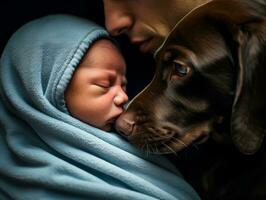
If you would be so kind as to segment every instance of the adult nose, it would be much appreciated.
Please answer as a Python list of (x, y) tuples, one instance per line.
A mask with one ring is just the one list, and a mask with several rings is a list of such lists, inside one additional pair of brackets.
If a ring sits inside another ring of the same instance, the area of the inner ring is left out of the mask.
[(105, 23), (106, 28), (113, 36), (117, 36), (128, 31), (132, 26), (133, 24), (133, 19), (131, 15), (129, 14), (127, 10), (120, 5), (115, 3), (114, 2), (109, 0), (105, 0), (104, 3)]
[(128, 100), (128, 97), (124, 90), (122, 88), (120, 89), (119, 90), (114, 98), (114, 104), (119, 107), (123, 106)]

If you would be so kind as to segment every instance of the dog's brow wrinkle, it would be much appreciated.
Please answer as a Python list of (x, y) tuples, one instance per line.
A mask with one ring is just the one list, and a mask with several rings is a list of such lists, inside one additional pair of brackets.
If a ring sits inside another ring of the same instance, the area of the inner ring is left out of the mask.
[(189, 109), (188, 108), (193, 111), (198, 112), (205, 112), (209, 107), (209, 103), (206, 101), (202, 99), (198, 99), (194, 98), (195, 99), (190, 98), (190, 99), (180, 95), (177, 95), (174, 100), (176, 103), (176, 99), (178, 99), (178, 101), (177, 105), (181, 106), (182, 104), (183, 108)]

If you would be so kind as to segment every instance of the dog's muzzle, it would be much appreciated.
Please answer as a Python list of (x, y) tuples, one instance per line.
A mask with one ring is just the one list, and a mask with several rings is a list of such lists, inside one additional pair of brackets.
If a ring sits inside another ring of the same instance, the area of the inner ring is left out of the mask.
[(135, 124), (135, 122), (133, 118), (134, 118), (132, 113), (128, 112), (127, 113), (123, 113), (117, 120), (116, 123), (116, 127), (115, 127), (118, 132), (123, 136), (126, 137), (130, 136), (133, 132)]

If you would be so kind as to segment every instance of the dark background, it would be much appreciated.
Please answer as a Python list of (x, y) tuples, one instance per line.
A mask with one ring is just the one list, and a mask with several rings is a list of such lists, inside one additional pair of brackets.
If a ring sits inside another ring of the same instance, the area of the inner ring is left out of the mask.
[[(86, 18), (92, 20), (100, 25), (104, 26), (104, 21), (103, 4), (101, 0), (88, 0), (54, 1), (50, 0), (28, 1), (16, 1), (2, 1), (0, 4), (0, 52), (1, 54), (8, 40), (11, 36), (19, 27), (33, 19), (51, 14), (70, 14)], [(128, 84), (127, 88), (129, 97), (131, 99), (143, 88), (149, 83), (152, 78), (155, 69), (153, 60), (151, 55), (143, 55), (139, 53), (137, 48), (131, 45), (126, 36), (116, 38), (120, 44), (121, 50), (125, 57), (128, 66), (127, 71)]]

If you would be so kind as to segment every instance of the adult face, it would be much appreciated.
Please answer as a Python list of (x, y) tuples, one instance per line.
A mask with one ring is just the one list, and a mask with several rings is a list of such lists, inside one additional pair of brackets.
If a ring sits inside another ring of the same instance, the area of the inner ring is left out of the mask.
[(70, 113), (75, 117), (83, 121), (106, 131), (110, 130), (117, 117), (123, 112), (123, 105), (127, 102), (128, 98), (125, 92), (126, 80), (125, 75), (126, 69), (124, 60), (118, 49), (109, 40), (103, 39), (96, 42), (89, 50), (75, 71), (71, 80), (65, 92), (65, 96), (66, 104)]
[(201, 4), (205, 3), (210, 0), (104, 0), (105, 22), (106, 27), (109, 32), (115, 36), (124, 33), (128, 35), (132, 43), (140, 46), (140, 51), (144, 53), (149, 52), (154, 52), (162, 43), (165, 38), (176, 23), (178, 21), (192, 9), (197, 6)]

